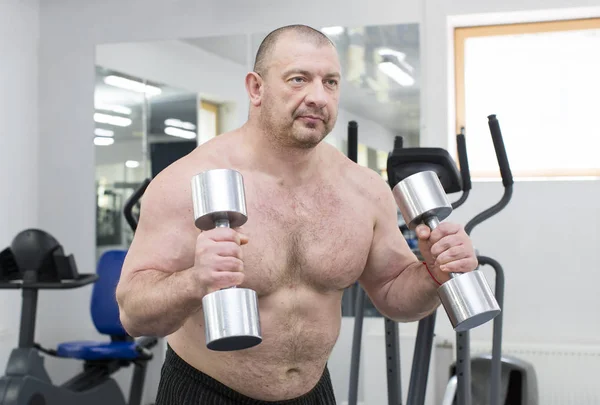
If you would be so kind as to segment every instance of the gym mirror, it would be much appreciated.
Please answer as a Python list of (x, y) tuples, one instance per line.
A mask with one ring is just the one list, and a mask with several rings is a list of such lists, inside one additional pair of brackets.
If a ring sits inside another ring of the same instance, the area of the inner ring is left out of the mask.
[[(103, 44), (96, 48), (95, 129), (93, 136), (96, 153), (97, 231), (98, 254), (109, 248), (128, 247), (133, 233), (123, 218), (123, 204), (144, 179), (152, 177), (172, 161), (190, 151), (195, 145), (240, 125), (246, 120), (248, 102), (243, 78), (252, 67), (257, 49), (268, 32), (256, 32), (233, 35), (146, 42)], [(338, 123), (326, 141), (347, 153), (347, 123), (353, 119), (358, 122), (358, 163), (371, 168), (386, 178), (386, 160), (395, 136), (402, 135), (406, 146), (417, 145), (419, 140), (420, 98), (419, 30), (417, 24), (348, 27), (334, 26), (320, 28), (335, 44), (340, 56), (343, 76)]]

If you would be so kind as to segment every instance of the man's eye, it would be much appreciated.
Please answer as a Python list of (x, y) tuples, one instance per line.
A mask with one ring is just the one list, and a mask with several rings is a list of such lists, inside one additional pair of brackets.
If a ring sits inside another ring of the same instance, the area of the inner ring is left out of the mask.
[(291, 79), (293, 82), (300, 83), (304, 81), (305, 80), (301, 77), (295, 77)]
[(328, 81), (328, 84), (333, 87), (334, 87), (338, 85), (338, 81), (333, 79), (332, 79)]

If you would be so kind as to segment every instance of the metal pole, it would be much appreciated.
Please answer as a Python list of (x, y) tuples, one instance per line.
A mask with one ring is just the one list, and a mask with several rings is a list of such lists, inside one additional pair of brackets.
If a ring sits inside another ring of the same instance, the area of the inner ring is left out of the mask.
[(490, 265), (494, 270), (496, 274), (495, 295), (497, 301), (502, 311), (493, 321), (493, 334), (492, 353), (490, 391), (490, 405), (500, 405), (501, 369), (502, 362), (501, 358), (502, 354), (502, 336), (503, 314), (504, 305), (503, 304), (505, 277), (502, 266), (495, 260), (489, 257), (483, 256), (478, 256), (478, 260), (481, 265)]
[(37, 288), (29, 288), (25, 285), (22, 286), (22, 302), (21, 319), (19, 339), (19, 348), (32, 348), (34, 345), (38, 296), (38, 292)]
[(400, 351), (398, 327), (397, 323), (385, 317), (385, 324), (386, 355), (387, 371), (388, 399), (388, 405), (401, 405), (401, 384), (400, 361)]
[(364, 311), (365, 291), (359, 286), (357, 286), (357, 290), (356, 299), (354, 321), (355, 319), (353, 338), (351, 359), (349, 387), (348, 405), (357, 405), (358, 384), (361, 348)]
[(419, 322), (415, 346), (407, 400), (407, 405), (424, 405), (432, 350), (436, 316), (437, 310), (430, 315)]
[(457, 404), (462, 405), (471, 405), (472, 401), (471, 388), (471, 371), (470, 348), (470, 331), (465, 331), (456, 333), (456, 339), (457, 349), (456, 373), (458, 381), (457, 398)]

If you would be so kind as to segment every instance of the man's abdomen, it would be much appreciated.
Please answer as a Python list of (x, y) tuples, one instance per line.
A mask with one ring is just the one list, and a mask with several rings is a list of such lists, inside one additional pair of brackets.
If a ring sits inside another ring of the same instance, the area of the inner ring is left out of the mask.
[(261, 344), (250, 349), (231, 352), (216, 352), (206, 349), (204, 338), (203, 317), (201, 311), (187, 322), (182, 329), (169, 337), (169, 343), (175, 352), (192, 366), (240, 393), (253, 398), (268, 401), (284, 400), (298, 397), (310, 391), (318, 382), (322, 376), (327, 361), (339, 334), (340, 322), (340, 306), (341, 292), (324, 294), (314, 292), (307, 288), (300, 287), (293, 289), (285, 289), (260, 299), (259, 307), (263, 340)]

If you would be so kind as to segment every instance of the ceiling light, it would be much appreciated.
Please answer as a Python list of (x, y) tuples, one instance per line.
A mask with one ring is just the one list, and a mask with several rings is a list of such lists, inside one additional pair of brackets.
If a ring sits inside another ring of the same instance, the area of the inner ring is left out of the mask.
[(109, 137), (95, 137), (94, 140), (94, 144), (98, 146), (108, 146), (113, 144), (114, 143), (114, 139)]
[(169, 118), (164, 121), (164, 125), (169, 126), (176, 127), (188, 130), (195, 130), (196, 128), (197, 127), (193, 124), (189, 122), (185, 122), (178, 119), (173, 118)]
[(377, 53), (381, 56), (394, 56), (400, 59), (404, 59), (407, 55), (405, 53), (388, 48), (380, 48)]
[(406, 60), (406, 55), (405, 53), (388, 48), (379, 48), (378, 53), (385, 61), (389, 61), (389, 57), (395, 57), (401, 66), (405, 68), (408, 71), (412, 73), (414, 69)]
[(140, 162), (138, 161), (131, 160), (127, 160), (125, 163), (126, 167), (131, 168), (136, 168), (140, 166)]
[(132, 121), (131, 119), (123, 117), (110, 115), (101, 113), (94, 113), (94, 120), (99, 123), (108, 124), (122, 127), (126, 127), (131, 125)]
[(144, 93), (149, 96), (153, 96), (161, 94), (162, 90), (157, 87), (145, 84), (144, 83), (128, 79), (122, 77), (116, 76), (111, 75), (104, 78), (104, 82), (109, 85), (117, 87), (128, 90)]
[(99, 103), (95, 104), (95, 108), (99, 110), (111, 111), (117, 113), (123, 114), (126, 115), (130, 115), (132, 112), (131, 108), (125, 106), (117, 105), (110, 105)]
[(379, 69), (386, 74), (392, 79), (402, 86), (412, 86), (415, 82), (413, 78), (408, 74), (402, 70), (399, 66), (391, 62), (383, 62), (378, 64)]
[(113, 137), (114, 135), (114, 131), (100, 128), (96, 128), (94, 131), (94, 134), (98, 136), (107, 137)]
[(164, 131), (165, 134), (182, 138), (187, 139), (195, 139), (196, 137), (196, 133), (191, 131), (184, 130), (179, 128), (171, 127), (166, 127)]
[(325, 27), (320, 30), (327, 35), (337, 35), (341, 34), (345, 31), (344, 27), (340, 26), (333, 26), (329, 27)]

